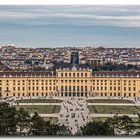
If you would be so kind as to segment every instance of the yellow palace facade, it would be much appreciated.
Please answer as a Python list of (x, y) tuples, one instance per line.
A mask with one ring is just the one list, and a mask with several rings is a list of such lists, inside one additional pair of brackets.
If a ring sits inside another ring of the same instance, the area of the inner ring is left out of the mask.
[(71, 97), (75, 96), (79, 97), (100, 96), (117, 96), (124, 97), (128, 96), (133, 97), (137, 96), (136, 97), (140, 96), (140, 72), (138, 71), (117, 72), (107, 71), (103, 71), (97, 72), (90, 70), (92, 69), (88, 69), (76, 68), (74, 67), (70, 69), (58, 69), (54, 72), (4, 72), (0, 72), (0, 96), (4, 97), (7, 96), (56, 96)]

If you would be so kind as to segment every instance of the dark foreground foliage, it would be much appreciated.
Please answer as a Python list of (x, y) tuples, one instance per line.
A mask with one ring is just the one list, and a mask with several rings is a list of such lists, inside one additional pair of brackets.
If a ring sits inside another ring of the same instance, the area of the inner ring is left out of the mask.
[[(0, 103), (0, 136), (73, 136), (70, 131), (67, 127), (63, 125), (61, 126), (57, 124), (51, 124), (50, 121), (45, 121), (36, 111), (33, 116), (30, 116), (29, 112), (25, 111), (22, 107), (18, 110), (15, 109), (15, 107), (11, 106), (10, 107), (8, 103)], [(131, 118), (128, 116), (117, 116), (117, 115), (111, 118), (109, 118), (104, 121), (93, 121), (86, 124), (85, 126), (81, 127), (75, 135), (78, 136), (108, 136), (127, 135), (127, 136), (132, 135), (139, 136), (140, 134), (140, 116), (138, 113), (139, 119), (135, 120), (135, 121)]]

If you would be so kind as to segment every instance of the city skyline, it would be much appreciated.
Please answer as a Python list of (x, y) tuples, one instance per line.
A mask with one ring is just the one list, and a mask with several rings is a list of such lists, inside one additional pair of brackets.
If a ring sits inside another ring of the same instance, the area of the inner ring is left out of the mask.
[(78, 5), (60, 6), (50, 6), (48, 5), (44, 6), (40, 5), (36, 6), (10, 6), (0, 6), (0, 45), (14, 44), (19, 47), (32, 47), (36, 48), (43, 47), (65, 47), (63, 46), (78, 47), (93, 46), (93, 43), (95, 46), (114, 47), (139, 47), (140, 45), (139, 39), (140, 31), (140, 9), (139, 11), (140, 6), (95, 6), (91, 6), (87, 5), (83, 6)]

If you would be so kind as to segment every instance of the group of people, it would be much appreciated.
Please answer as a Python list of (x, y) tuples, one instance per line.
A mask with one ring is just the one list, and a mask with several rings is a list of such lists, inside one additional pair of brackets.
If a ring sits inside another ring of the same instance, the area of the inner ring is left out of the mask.
[(81, 126), (84, 124), (85, 124), (89, 121), (89, 117), (90, 113), (86, 111), (88, 110), (87, 108), (86, 101), (81, 98), (77, 98), (71, 97), (73, 98), (70, 98), (66, 100), (62, 103), (62, 108), (63, 110), (61, 116), (60, 114), (60, 118), (59, 123), (62, 124), (66, 125), (71, 131), (76, 132), (79, 128)]

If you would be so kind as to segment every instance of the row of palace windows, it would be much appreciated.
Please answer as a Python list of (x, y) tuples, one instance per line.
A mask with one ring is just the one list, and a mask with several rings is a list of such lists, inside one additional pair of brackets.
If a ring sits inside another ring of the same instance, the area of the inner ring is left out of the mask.
[(61, 80), (61, 83), (66, 82), (66, 83), (69, 82), (78, 82), (76, 83), (80, 82), (83, 83), (81, 82), (85, 82), (85, 83), (89, 81), (87, 80)]
[(87, 91), (87, 86), (64, 86), (66, 87), (62, 86), (61, 87), (61, 91), (76, 91), (76, 88), (78, 92), (79, 90), (82, 91), (84, 90)]
[[(49, 90), (47, 89), (51, 90), (53, 89), (54, 91), (55, 89), (55, 87), (51, 87), (51, 85), (48, 89), (48, 87), (41, 87), (41, 90)], [(38, 90), (39, 90), (39, 87), (36, 87), (37, 88), (35, 89), (35, 87), (33, 87), (32, 86), (32, 90)], [(31, 87), (29, 87), (29, 90), (31, 90)]]
[[(17, 83), (15, 82), (22, 83), (20, 82), (24, 83), (25, 81), (26, 80), (17, 80), (19, 81), (13, 80), (13, 83)], [(46, 82), (55, 82), (55, 80), (41, 80), (42, 83), (43, 81), (43, 83)], [(28, 80), (29, 84), (31, 82), (41, 82), (39, 80)], [(6, 80), (6, 83), (9, 83), (10, 80)], [(0, 79), (1, 82), (0, 83), (3, 81), (1, 80)], [(26, 81), (26, 82), (27, 82), (28, 81)]]
[[(121, 93), (108, 93), (110, 94), (105, 93), (101, 93), (100, 96), (121, 96)], [(14, 93), (13, 92), (13, 96), (26, 96), (25, 93), (16, 93), (18, 94)], [(37, 93), (32, 92), (34, 93), (30, 93), (29, 91), (28, 96), (39, 96), (39, 95), (38, 91)], [(136, 96), (136, 94), (135, 93), (131, 94), (133, 93), (124, 93), (123, 96)], [(42, 91), (41, 96), (48, 96), (48, 93), (43, 93)], [(9, 93), (6, 93), (6, 96), (9, 96)], [(67, 94), (67, 93), (66, 92), (66, 94)]]
[[(112, 93), (106, 94), (108, 93), (101, 93), (100, 96), (115, 96), (113, 97), (118, 96), (122, 96), (121, 93)], [(124, 93), (123, 95), (124, 97), (129, 96), (136, 96), (136, 94), (134, 93)]]
[(86, 73), (61, 73), (61, 77), (87, 77), (89, 75)]
[[(73, 91), (74, 90), (77, 88), (78, 92), (79, 90), (83, 90), (83, 86), (73, 86), (71, 87), (72, 86), (64, 86), (66, 87), (62, 86), (61, 87), (61, 91), (66, 90), (64, 91), (70, 90), (70, 92), (72, 88), (73, 87)], [(125, 92), (127, 90), (131, 91), (131, 90), (135, 91), (136, 89), (136, 87), (130, 88), (132, 87), (124, 87), (122, 88)], [(105, 86), (103, 87), (93, 87), (93, 90), (107, 90), (107, 87)], [(52, 86), (48, 87), (41, 87), (42, 90), (49, 90), (47, 89), (51, 90), (53, 90), (51, 89), (55, 90), (55, 87), (50, 87)], [(122, 87), (110, 87), (109, 90), (121, 90), (121, 88)], [(35, 90), (39, 90), (39, 87), (31, 87), (33, 88), (29, 87), (28, 86), (28, 90), (32, 90), (30, 89)], [(17, 87), (17, 90), (22, 90), (20, 89), (25, 90), (25, 87), (20, 88), (22, 87)], [(14, 92), (16, 89), (16, 87), (13, 87)], [(6, 88), (7, 92), (9, 89), (7, 86)], [(0, 88), (0, 92), (2, 90), (1, 86)], [(87, 89), (87, 86), (85, 86), (85, 89)], [(92, 87), (90, 87), (90, 90), (92, 90)], [(58, 87), (57, 88), (58, 90)]]
[[(134, 83), (137, 81), (135, 80), (122, 80), (122, 82), (127, 83), (127, 82), (132, 83), (133, 82)], [(23, 82), (24, 84), (25, 80), (17, 80), (19, 81), (13, 80), (13, 83), (18, 82), (18, 83)], [(54, 82), (57, 80), (40, 80), (43, 82)], [(107, 82), (107, 80), (93, 80), (93, 82)], [(39, 80), (28, 80), (28, 82), (39, 82)], [(109, 82), (120, 82), (120, 80), (109, 80)], [(10, 80), (6, 80), (7, 84)], [(2, 81), (3, 80), (0, 80), (0, 84)], [(86, 74), (86, 73), (85, 72), (85, 74)], [(74, 77), (75, 77), (75, 76), (74, 75)]]
[[(109, 85), (120, 85), (120, 83), (116, 83), (118, 84), (114, 83), (115, 84), (109, 83)], [(107, 83), (104, 83), (104, 85), (107, 85)], [(131, 82), (130, 84), (129, 82), (129, 86), (131, 86)], [(126, 83), (122, 84), (125, 85), (126, 85)], [(132, 84), (134, 86), (136, 84)], [(95, 83), (92, 84), (95, 85)], [(99, 83), (96, 84), (99, 85)], [(100, 84), (103, 85), (103, 83)]]
[[(49, 90), (47, 89), (51, 90), (53, 90), (51, 89), (55, 90), (55, 87), (41, 87), (41, 90)], [(28, 90), (39, 90), (39, 87), (31, 87), (33, 88), (29, 87), (28, 86)], [(25, 90), (25, 87), (21, 87), (23, 88), (18, 87), (17, 90), (22, 90), (20, 89)], [(16, 87), (13, 87), (14, 92), (16, 89)], [(7, 90), (8, 90), (8, 89), (7, 88)]]
[[(108, 82), (112, 83), (116, 83), (116, 82), (120, 83), (121, 82), (126, 83), (130, 83), (128, 84), (133, 83), (133, 84), (137, 81), (133, 80), (120, 80), (122, 81), (118, 80), (108, 80)], [(106, 84), (107, 80), (93, 80), (93, 83), (98, 82), (96, 83), (100, 82), (102, 83), (105, 82)]]
[[(14, 93), (13, 92), (13, 96), (26, 96), (25, 93), (16, 93), (18, 94)], [(34, 93), (30, 93), (29, 91), (28, 96), (39, 96), (39, 94), (38, 92), (36, 93), (32, 92)], [(40, 95), (43, 96), (48, 96), (48, 93), (43, 93), (43, 91)], [(9, 93), (6, 93), (6, 96), (9, 96)]]
[[(42, 90), (48, 90), (49, 89), (50, 90), (54, 89), (52, 90), (55, 90), (55, 87), (49, 86), (51, 87), (41, 87)], [(16, 91), (17, 88), (18, 92), (20, 90), (25, 90), (25, 87), (16, 87), (18, 88), (14, 87), (13, 86), (13, 91)], [(32, 90), (30, 89), (35, 90), (39, 90), (39, 87), (31, 87), (33, 88), (29, 87), (28, 86), (28, 90)], [(9, 89), (10, 88), (6, 87), (6, 91), (9, 91)], [(0, 86), (0, 90), (1, 92), (1, 88)]]
[[(122, 87), (122, 88), (124, 91), (128, 91), (126, 90), (130, 91), (132, 90), (135, 91), (136, 89), (136, 87), (130, 88), (132, 87)], [(93, 87), (93, 90), (107, 90), (107, 87), (105, 86), (103, 87)], [(109, 87), (109, 90), (121, 90), (121, 88), (121, 87)]]

